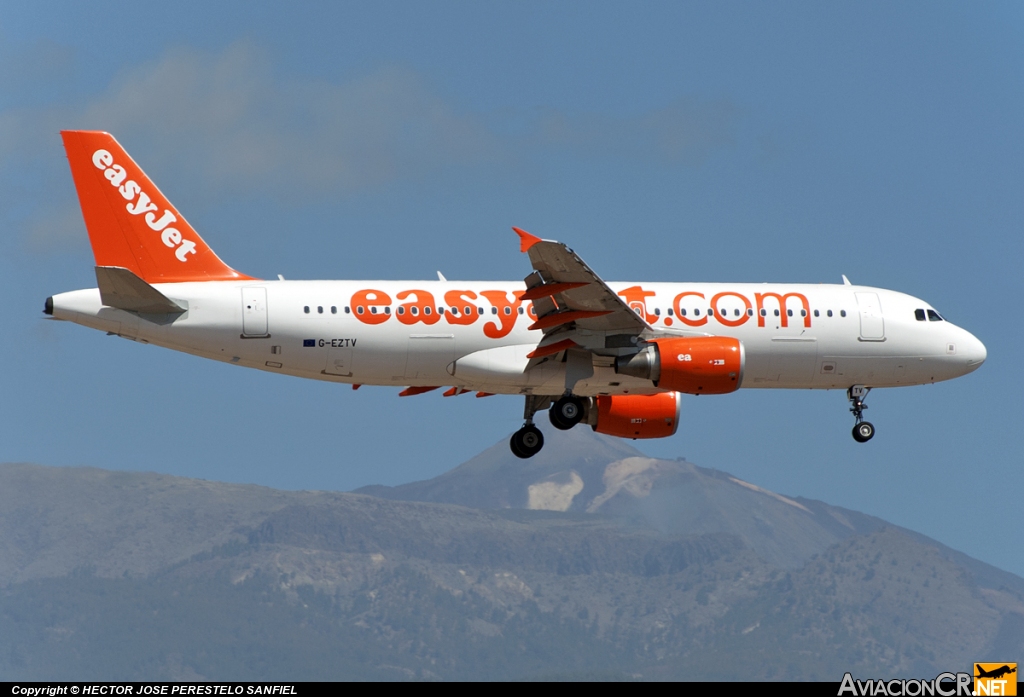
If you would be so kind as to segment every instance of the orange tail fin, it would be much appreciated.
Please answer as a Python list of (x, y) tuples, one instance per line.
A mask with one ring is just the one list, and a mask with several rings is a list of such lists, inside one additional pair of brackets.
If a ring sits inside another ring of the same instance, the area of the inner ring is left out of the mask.
[(125, 267), (149, 283), (220, 280), (244, 280), (252, 278), (232, 269), (220, 259), (109, 133), (94, 131), (61, 131), (97, 266)]

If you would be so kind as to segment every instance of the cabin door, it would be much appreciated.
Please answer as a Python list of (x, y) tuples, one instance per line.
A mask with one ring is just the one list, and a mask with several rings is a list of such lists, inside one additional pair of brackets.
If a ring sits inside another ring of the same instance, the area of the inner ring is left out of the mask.
[(878, 295), (870, 292), (859, 292), (855, 294), (860, 315), (860, 339), (866, 341), (881, 341), (885, 340), (884, 327), (884, 321)]
[(267, 296), (265, 287), (247, 287), (242, 289), (243, 330), (242, 334), (246, 337), (264, 337), (269, 335), (268, 329), (267, 306)]

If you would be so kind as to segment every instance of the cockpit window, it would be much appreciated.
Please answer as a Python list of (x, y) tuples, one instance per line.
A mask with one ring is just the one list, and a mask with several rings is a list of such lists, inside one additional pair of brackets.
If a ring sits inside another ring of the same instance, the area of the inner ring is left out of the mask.
[(942, 317), (935, 311), (929, 308), (927, 311), (929, 321), (944, 321)]
[(915, 312), (915, 317), (917, 321), (926, 321), (926, 316), (924, 309), (917, 309), (913, 312)]

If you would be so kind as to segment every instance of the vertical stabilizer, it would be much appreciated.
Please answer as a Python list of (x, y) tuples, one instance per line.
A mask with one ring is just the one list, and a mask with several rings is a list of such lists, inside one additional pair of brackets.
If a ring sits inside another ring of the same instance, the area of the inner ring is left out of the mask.
[(148, 283), (226, 280), (245, 280), (251, 278), (232, 269), (220, 259), (109, 133), (96, 131), (61, 131), (97, 267), (125, 268)]

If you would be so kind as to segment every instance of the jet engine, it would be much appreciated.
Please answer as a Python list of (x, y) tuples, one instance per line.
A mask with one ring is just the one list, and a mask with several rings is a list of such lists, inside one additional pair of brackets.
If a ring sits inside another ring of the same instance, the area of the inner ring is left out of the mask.
[(698, 337), (679, 337), (654, 339), (638, 353), (617, 358), (614, 372), (652, 381), (659, 388), (692, 394), (722, 394), (737, 391), (742, 381), (745, 355), (742, 343), (735, 338), (715, 336)]
[(651, 395), (603, 395), (596, 397), (594, 406), (597, 416), (592, 428), (597, 432), (618, 437), (635, 439), (642, 438), (658, 438), (672, 436), (678, 428), (680, 402), (678, 393), (670, 392)]

